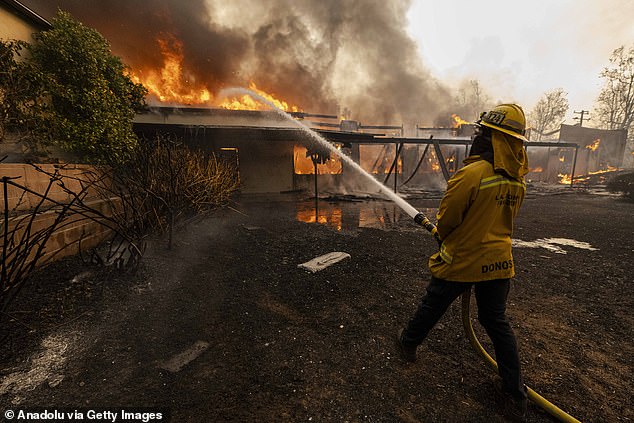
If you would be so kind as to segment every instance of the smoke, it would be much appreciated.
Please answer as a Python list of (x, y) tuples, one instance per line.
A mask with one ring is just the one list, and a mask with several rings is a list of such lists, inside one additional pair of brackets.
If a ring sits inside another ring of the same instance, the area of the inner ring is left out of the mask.
[(351, 109), (351, 118), (362, 121), (379, 123), (402, 122), (414, 123), (434, 120), (440, 104), (451, 98), (447, 89), (432, 77), (421, 61), (416, 44), (407, 33), (407, 14), (411, 0), (384, 1), (380, 0), (279, 0), (263, 2), (258, 0), (190, 0), (186, 2), (175, 0), (105, 0), (97, 2), (78, 0), (22, 0), (39, 13), (50, 19), (58, 8), (69, 12), (79, 20), (101, 32), (110, 42), (114, 53), (120, 56), (136, 73), (161, 68), (163, 61), (159, 39), (181, 41), (184, 58), (185, 79), (194, 84), (204, 84), (213, 94), (228, 86), (247, 86), (251, 80), (261, 89), (311, 112), (338, 113), (345, 108)]

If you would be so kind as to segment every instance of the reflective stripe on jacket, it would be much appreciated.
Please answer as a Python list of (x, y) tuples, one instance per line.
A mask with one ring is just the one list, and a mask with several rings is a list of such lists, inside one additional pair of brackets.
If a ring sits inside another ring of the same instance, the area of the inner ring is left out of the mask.
[(462, 282), (474, 282), (513, 277), (515, 273), (511, 247), (511, 237), (513, 229), (513, 220), (519, 210), (525, 194), (525, 184), (517, 180), (495, 173), (490, 163), (476, 157), (467, 159), (468, 164), (457, 172), (448, 182), (447, 190), (441, 202), (437, 216), (437, 227), (440, 237), (443, 241), (439, 252), (429, 258), (429, 267), (432, 275), (440, 279)]

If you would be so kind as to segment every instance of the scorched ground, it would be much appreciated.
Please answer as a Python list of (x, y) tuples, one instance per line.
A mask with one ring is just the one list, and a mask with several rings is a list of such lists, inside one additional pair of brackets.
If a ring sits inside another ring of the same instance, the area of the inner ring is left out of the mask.
[[(38, 275), (22, 292), (1, 328), (8, 335), (1, 359), (0, 401), (3, 408), (16, 407), (167, 406), (177, 422), (255, 421), (394, 422), (499, 422), (489, 370), (469, 345), (461, 326), (459, 304), (454, 304), (419, 350), (419, 363), (412, 365), (398, 360), (392, 337), (414, 310), (430, 276), (424, 264), (436, 245), (428, 234), (404, 217), (381, 229), (311, 224), (299, 221), (297, 198), (243, 197), (234, 205), (244, 215), (228, 209), (181, 232), (173, 251), (166, 251), (164, 243), (154, 243), (137, 274), (118, 274), (87, 267), (76, 260), (63, 261)], [(526, 242), (544, 238), (565, 238), (589, 243), (596, 251), (563, 245), (564, 255), (542, 248), (515, 248), (517, 275), (513, 283), (508, 312), (520, 344), (520, 353), (527, 384), (582, 422), (631, 421), (634, 417), (631, 390), (634, 351), (632, 307), (634, 204), (616, 198), (568, 190), (541, 196), (530, 192), (517, 221), (516, 237)], [(332, 251), (348, 252), (352, 257), (313, 275), (297, 268), (298, 264)], [(179, 370), (171, 372), (160, 368), (166, 361), (201, 341), (209, 347)], [(336, 204), (341, 210), (386, 207), (381, 201)], [(553, 420), (531, 404), (528, 421), (548, 422)], [(437, 200), (411, 200), (417, 208), (434, 208)], [(476, 323), (477, 334), (490, 351), (488, 340)]]

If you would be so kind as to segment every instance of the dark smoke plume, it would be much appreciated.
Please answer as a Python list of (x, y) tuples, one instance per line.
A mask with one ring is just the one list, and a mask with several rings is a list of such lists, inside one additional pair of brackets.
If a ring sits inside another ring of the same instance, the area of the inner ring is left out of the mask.
[(415, 44), (406, 31), (409, 0), (275, 0), (271, 1), (249, 0), (152, 0), (105, 0), (97, 1), (75, 0), (22, 0), (28, 6), (50, 19), (58, 8), (69, 12), (79, 20), (101, 32), (110, 41), (114, 53), (120, 56), (134, 70), (160, 69), (163, 62), (157, 39), (174, 37), (182, 42), (187, 79), (206, 84), (213, 93), (230, 86), (247, 86), (249, 81), (254, 81), (258, 87), (308, 111), (326, 113), (337, 113), (345, 107), (351, 111), (351, 118), (370, 123), (383, 123), (432, 121), (440, 105), (450, 99), (449, 92), (424, 69)]

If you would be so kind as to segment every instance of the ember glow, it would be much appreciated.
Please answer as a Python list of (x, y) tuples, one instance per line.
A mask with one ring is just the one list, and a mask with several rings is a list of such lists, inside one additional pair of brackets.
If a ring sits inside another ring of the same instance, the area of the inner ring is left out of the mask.
[(531, 167), (530, 172), (539, 173), (543, 172), (543, 168), (541, 167), (534, 167), (536, 168), (532, 168)]

